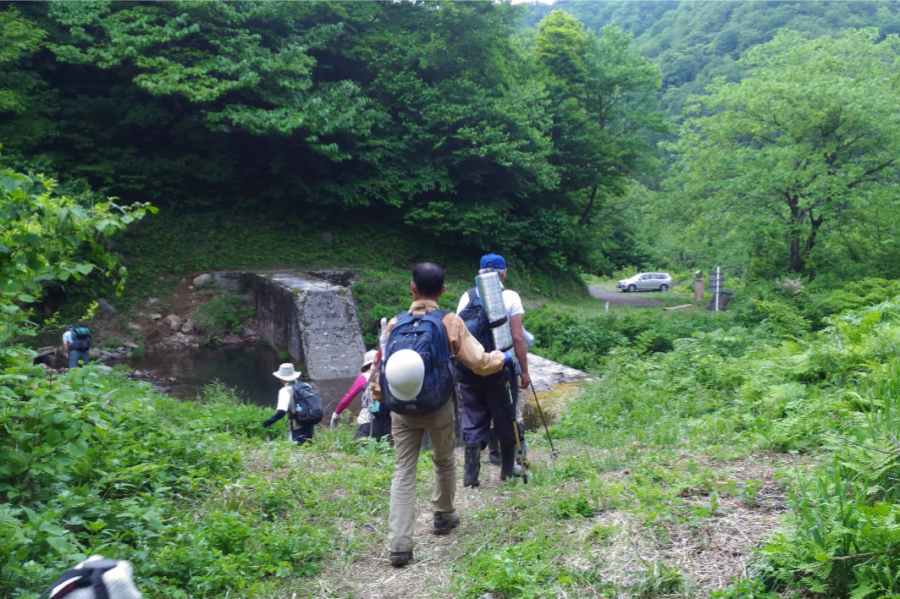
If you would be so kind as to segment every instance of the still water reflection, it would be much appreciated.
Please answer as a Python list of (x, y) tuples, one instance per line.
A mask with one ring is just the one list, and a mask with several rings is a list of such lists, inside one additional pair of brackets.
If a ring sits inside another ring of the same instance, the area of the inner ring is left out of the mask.
[[(259, 346), (243, 346), (221, 349), (202, 348), (176, 352), (147, 352), (143, 357), (129, 360), (131, 368), (152, 372), (155, 378), (164, 381), (174, 377), (175, 382), (167, 382), (160, 386), (168, 395), (182, 399), (194, 399), (199, 395), (205, 385), (216, 380), (234, 388), (246, 402), (274, 409), (281, 382), (272, 375), (278, 368), (281, 361), (273, 348)], [(354, 378), (321, 381), (310, 381), (317, 389), (322, 400), (326, 419), (330, 418), (334, 408), (351, 386)], [(358, 411), (359, 401), (357, 397), (350, 408), (354, 414)]]

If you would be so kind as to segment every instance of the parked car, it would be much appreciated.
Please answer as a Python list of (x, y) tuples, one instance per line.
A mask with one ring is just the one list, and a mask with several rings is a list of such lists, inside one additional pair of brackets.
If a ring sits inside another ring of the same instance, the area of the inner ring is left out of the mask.
[(617, 282), (617, 288), (621, 290), (630, 292), (650, 290), (666, 291), (672, 287), (674, 282), (671, 276), (667, 273), (640, 273), (630, 278), (621, 280)]

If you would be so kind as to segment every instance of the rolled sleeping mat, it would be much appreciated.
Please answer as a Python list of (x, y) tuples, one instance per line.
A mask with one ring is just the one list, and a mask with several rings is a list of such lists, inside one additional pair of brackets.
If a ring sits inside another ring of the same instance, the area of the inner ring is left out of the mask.
[(491, 333), (494, 343), (496, 349), (502, 351), (508, 351), (514, 346), (508, 321), (501, 326), (491, 329)]
[(498, 273), (492, 271), (491, 273), (481, 274), (476, 277), (476, 286), (488, 320), (495, 349), (502, 351), (508, 351), (513, 345), (506, 309), (502, 294), (503, 288)]
[(498, 326), (507, 320), (507, 313), (502, 294), (503, 288), (499, 276), (495, 271), (487, 274), (481, 274), (476, 277), (475, 281), (478, 292), (480, 298), (491, 328)]

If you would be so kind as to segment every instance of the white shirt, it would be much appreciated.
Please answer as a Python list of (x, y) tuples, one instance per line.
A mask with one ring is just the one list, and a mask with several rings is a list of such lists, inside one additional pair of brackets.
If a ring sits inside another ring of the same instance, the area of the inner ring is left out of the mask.
[(73, 343), (73, 338), (72, 333), (70, 330), (66, 330), (68, 331), (65, 331), (62, 337), (62, 341), (65, 343), (69, 344)]
[(278, 394), (277, 410), (283, 410), (288, 413), (290, 405), (293, 398), (293, 388), (289, 385), (281, 387)]
[[(508, 289), (504, 289), (502, 295), (508, 318), (511, 318), (516, 315), (523, 315), (525, 312), (519, 294), (515, 291)], [(467, 291), (461, 296), (456, 313), (458, 314), (469, 304), (469, 295)], [(478, 292), (476, 286), (476, 294)]]

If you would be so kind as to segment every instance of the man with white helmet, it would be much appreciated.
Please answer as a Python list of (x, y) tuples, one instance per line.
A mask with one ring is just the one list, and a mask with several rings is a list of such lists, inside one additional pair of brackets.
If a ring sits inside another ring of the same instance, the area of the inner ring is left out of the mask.
[[(388, 526), (391, 563), (396, 567), (405, 566), (412, 558), (415, 502), (416, 469), (423, 433), (429, 430), (433, 447), (432, 459), (435, 466), (435, 489), (431, 496), (431, 507), (434, 514), (434, 534), (443, 536), (459, 525), (459, 518), (455, 513), (454, 501), (456, 482), (455, 421), (452, 402), (447, 401), (436, 411), (426, 415), (392, 414), (392, 429), (396, 458), (391, 490), (390, 513)], [(449, 346), (449, 351), (456, 359), (478, 374), (487, 375), (498, 372), (512, 357), (499, 351), (487, 352), (469, 332), (463, 322), (453, 312), (447, 312), (440, 318)], [(426, 368), (421, 356), (411, 349), (401, 349), (392, 353), (389, 348), (384, 373), (391, 396), (401, 401), (413, 401), (422, 389)], [(416, 266), (412, 273), (411, 289), (414, 301), (408, 311), (409, 315), (426, 314), (438, 309), (438, 299), (446, 290), (443, 270), (435, 264), (425, 263)], [(378, 376), (371, 376), (373, 397), (380, 402), (382, 393)], [(387, 324), (386, 332), (389, 340), (391, 331), (398, 321), (396, 317)]]

